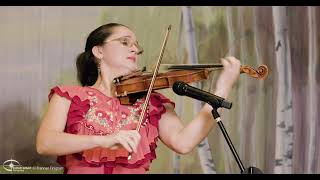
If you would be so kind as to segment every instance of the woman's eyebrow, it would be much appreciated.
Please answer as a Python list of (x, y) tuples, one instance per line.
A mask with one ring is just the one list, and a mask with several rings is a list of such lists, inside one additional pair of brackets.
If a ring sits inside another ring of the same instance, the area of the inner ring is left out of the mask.
[[(125, 35), (127, 36), (121, 36), (124, 37), (128, 37), (132, 39), (134, 38), (130, 35)], [(137, 38), (136, 40), (135, 40), (137, 44), (138, 42)]]

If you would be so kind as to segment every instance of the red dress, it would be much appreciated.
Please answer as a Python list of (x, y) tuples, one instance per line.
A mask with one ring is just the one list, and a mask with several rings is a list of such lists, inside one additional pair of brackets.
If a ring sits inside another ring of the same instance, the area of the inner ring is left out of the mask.
[[(82, 173), (91, 174), (108, 174), (112, 173), (116, 174), (125, 173), (144, 173), (149, 170), (150, 164), (156, 157), (155, 150), (157, 146), (156, 144), (159, 136), (158, 129), (158, 123), (162, 115), (165, 111), (164, 103), (170, 103), (174, 106), (173, 102), (160, 93), (154, 92), (150, 97), (149, 107), (145, 118), (139, 131), (141, 139), (136, 152), (132, 154), (132, 158), (127, 160), (128, 153), (124, 148), (113, 150), (99, 147), (68, 155), (58, 156), (57, 161), (65, 169), (64, 173), (73, 174), (78, 174)], [(108, 135), (121, 130), (135, 129), (143, 106), (144, 99), (140, 99), (133, 106), (121, 105), (118, 99), (114, 97), (108, 97), (96, 89), (91, 87), (71, 86), (57, 86), (52, 88), (49, 97), (49, 101), (54, 93), (71, 101), (70, 108), (68, 112), (66, 125), (64, 131), (67, 133), (83, 135)]]

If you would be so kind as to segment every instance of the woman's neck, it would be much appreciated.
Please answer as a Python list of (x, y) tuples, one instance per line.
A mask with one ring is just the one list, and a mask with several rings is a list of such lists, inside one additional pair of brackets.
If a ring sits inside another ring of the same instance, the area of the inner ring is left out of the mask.
[(100, 75), (99, 75), (97, 80), (95, 84), (92, 87), (99, 90), (100, 91), (107, 96), (110, 97), (114, 96), (115, 93), (114, 93), (112, 85), (112, 80), (110, 80), (106, 78), (104, 78)]
[(111, 69), (106, 68), (102, 68), (100, 74), (99, 74), (96, 82), (92, 87), (97, 89), (107, 96), (111, 97), (115, 97), (115, 87), (113, 86), (113, 82), (114, 78), (118, 77), (121, 75), (123, 75), (124, 74), (119, 72), (121, 71), (114, 71)]
[[(115, 90), (113, 85), (112, 84), (113, 79), (118, 76), (117, 74), (113, 73), (111, 72), (113, 71), (106, 70), (102, 70), (98, 76), (96, 83), (91, 87), (93, 87), (97, 89), (107, 96), (112, 97), (116, 96), (115, 95)], [(105, 73), (108, 72), (110, 73)]]

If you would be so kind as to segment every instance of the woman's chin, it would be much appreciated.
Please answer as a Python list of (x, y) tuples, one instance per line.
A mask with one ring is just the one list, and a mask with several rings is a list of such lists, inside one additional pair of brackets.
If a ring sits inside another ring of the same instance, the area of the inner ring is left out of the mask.
[(132, 73), (137, 71), (139, 69), (137, 68), (139, 67), (136, 66), (128, 68), (128, 73)]
[(121, 72), (122, 75), (127, 75), (137, 71), (139, 69), (137, 68), (128, 68), (121, 70)]

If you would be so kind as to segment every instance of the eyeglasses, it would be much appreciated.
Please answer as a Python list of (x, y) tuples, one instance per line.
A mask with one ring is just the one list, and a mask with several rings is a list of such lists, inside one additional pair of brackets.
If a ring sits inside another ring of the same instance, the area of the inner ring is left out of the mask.
[(127, 37), (119, 37), (119, 38), (108, 40), (103, 43), (107, 43), (113, 41), (118, 41), (124, 46), (130, 48), (134, 45), (135, 45), (138, 50), (137, 55), (141, 55), (144, 51), (142, 47), (139, 45), (137, 41), (133, 41), (131, 38)]

